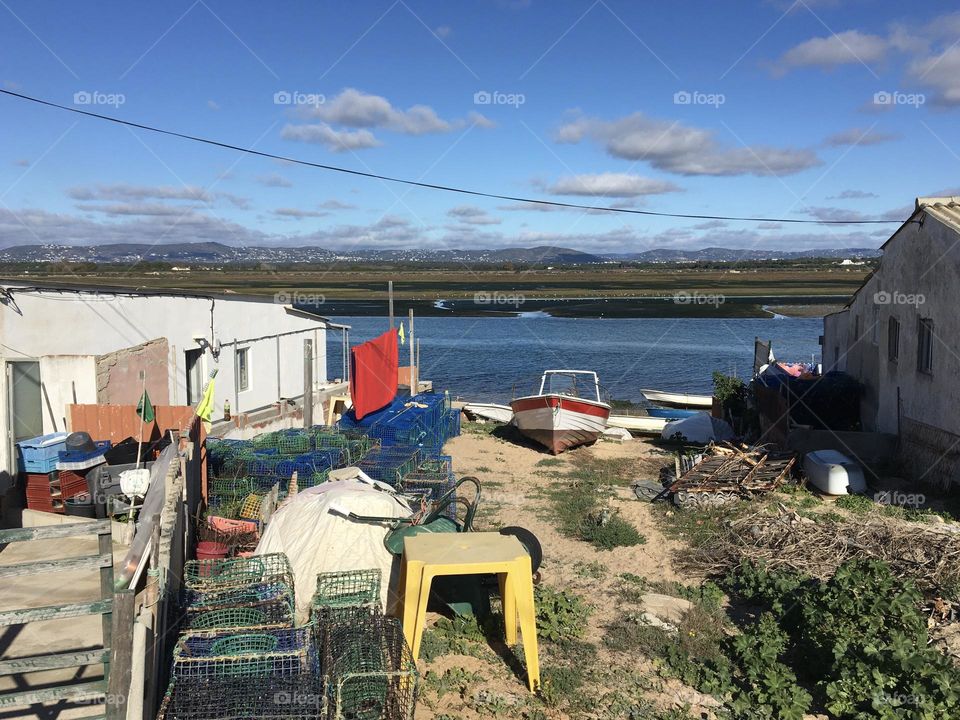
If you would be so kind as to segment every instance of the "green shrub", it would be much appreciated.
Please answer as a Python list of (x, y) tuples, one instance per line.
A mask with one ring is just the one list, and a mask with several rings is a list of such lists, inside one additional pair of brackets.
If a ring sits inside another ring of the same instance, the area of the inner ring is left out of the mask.
[[(761, 567), (745, 565), (730, 581), (744, 597), (768, 606), (787, 636), (786, 656), (791, 657), (800, 677), (830, 714), (842, 720), (960, 717), (960, 672), (945, 655), (930, 647), (925, 616), (921, 610), (922, 596), (913, 583), (896, 578), (885, 563), (874, 560), (854, 560), (841, 565), (830, 580), (821, 583), (786, 571), (768, 572)], [(750, 655), (758, 657), (761, 664), (770, 662), (747, 644), (737, 647), (742, 668)], [(790, 685), (788, 676), (779, 672), (778, 683)], [(778, 692), (784, 693), (788, 690), (778, 684)]]
[(850, 494), (840, 496), (835, 502), (835, 506), (839, 508), (845, 509), (855, 514), (865, 514), (873, 510), (877, 507), (876, 503), (870, 498), (862, 495)]
[(633, 525), (615, 514), (602, 525), (588, 520), (582, 524), (579, 535), (581, 539), (591, 543), (599, 549), (608, 550), (618, 547), (633, 546), (646, 543), (646, 539)]
[(541, 639), (560, 644), (579, 639), (584, 633), (591, 610), (581, 598), (576, 594), (540, 585), (535, 588), (537, 633)]

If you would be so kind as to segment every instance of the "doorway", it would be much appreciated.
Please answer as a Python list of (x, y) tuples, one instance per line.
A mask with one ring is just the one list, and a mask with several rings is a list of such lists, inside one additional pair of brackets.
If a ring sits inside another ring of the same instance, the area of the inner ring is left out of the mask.
[(43, 434), (42, 406), (42, 394), (40, 380), (40, 366), (38, 361), (7, 361), (6, 366), (6, 384), (8, 403), (8, 434), (10, 458), (16, 458), (16, 442), (37, 437)]

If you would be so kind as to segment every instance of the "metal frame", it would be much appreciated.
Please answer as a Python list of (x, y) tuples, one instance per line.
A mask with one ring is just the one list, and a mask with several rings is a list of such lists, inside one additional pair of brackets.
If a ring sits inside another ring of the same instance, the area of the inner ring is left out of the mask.
[(553, 370), (545, 370), (541, 378), (541, 382), (538, 394), (543, 396), (548, 375), (565, 375), (569, 376), (582, 375), (590, 376), (593, 381), (593, 385), (597, 402), (602, 402), (600, 392), (599, 380), (596, 372), (592, 371), (551, 369)]

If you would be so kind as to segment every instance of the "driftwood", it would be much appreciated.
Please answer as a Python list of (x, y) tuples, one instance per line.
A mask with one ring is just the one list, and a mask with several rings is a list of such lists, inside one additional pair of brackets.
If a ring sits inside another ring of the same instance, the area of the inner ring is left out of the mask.
[(821, 579), (830, 578), (842, 563), (857, 558), (884, 560), (897, 577), (913, 580), (922, 591), (931, 595), (960, 581), (960, 534), (946, 526), (924, 525), (883, 518), (864, 520), (807, 519), (781, 506), (779, 515), (762, 512), (741, 517), (727, 523), (719, 534), (702, 546), (678, 553), (675, 560), (685, 570), (701, 575), (725, 574), (746, 560), (764, 564), (768, 569), (790, 569)]

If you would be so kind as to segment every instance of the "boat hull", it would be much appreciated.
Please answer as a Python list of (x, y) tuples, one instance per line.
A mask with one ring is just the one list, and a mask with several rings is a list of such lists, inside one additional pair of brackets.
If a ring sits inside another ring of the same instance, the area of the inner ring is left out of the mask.
[(548, 394), (518, 398), (511, 403), (517, 428), (522, 434), (540, 444), (553, 454), (558, 454), (569, 448), (594, 442), (606, 428), (610, 410), (609, 405), (561, 395)]
[(671, 419), (676, 419), (693, 416), (701, 410), (678, 408), (647, 408), (647, 414), (652, 417)]
[(642, 389), (640, 392), (650, 401), (665, 406), (679, 408), (711, 408), (713, 401), (712, 397), (707, 395), (702, 395), (679, 393)]

